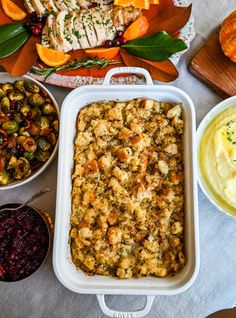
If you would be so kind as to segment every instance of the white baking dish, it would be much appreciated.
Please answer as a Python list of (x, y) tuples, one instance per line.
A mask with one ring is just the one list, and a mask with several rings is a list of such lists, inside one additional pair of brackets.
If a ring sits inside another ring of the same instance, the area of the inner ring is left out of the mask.
[[(189, 96), (179, 89), (172, 86), (161, 85), (155, 87), (149, 74), (146, 70), (138, 68), (117, 68), (109, 71), (106, 76), (102, 86), (91, 85), (78, 88), (72, 91), (65, 99), (62, 106), (60, 126), (59, 159), (58, 171), (57, 200), (54, 244), (53, 259), (53, 264), (56, 275), (60, 282), (69, 289), (77, 293), (90, 294), (97, 294), (100, 306), (104, 313), (112, 317), (142, 317), (147, 314), (151, 307), (155, 295), (173, 295), (182, 292), (192, 285), (197, 275), (199, 268), (199, 248), (198, 215), (196, 174), (195, 119), (195, 113), (193, 104)], [(185, 188), (185, 245), (187, 257), (187, 262), (185, 267), (174, 277), (162, 278), (151, 277), (136, 279), (121, 280), (116, 278), (100, 276), (96, 275), (92, 277), (86, 276), (83, 272), (76, 269), (70, 259), (70, 247), (68, 243), (70, 226), (71, 198), (71, 175), (73, 167), (73, 144), (76, 131), (76, 120), (78, 113), (84, 106), (96, 101), (103, 100), (117, 100), (124, 101), (133, 99), (139, 97), (150, 98), (160, 101), (179, 102), (183, 103), (185, 126), (185, 130), (183, 138), (184, 146)], [(143, 310), (132, 313), (122, 313), (109, 309), (106, 305), (104, 299), (104, 294), (123, 294), (148, 295), (147, 302)], [(133, 73), (145, 75), (147, 85), (119, 85), (113, 86), (109, 85), (111, 76), (120, 73)]]

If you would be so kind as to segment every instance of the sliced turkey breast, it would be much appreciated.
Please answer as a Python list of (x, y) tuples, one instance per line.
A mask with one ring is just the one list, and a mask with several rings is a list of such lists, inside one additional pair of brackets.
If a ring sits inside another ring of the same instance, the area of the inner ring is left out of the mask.
[(59, 44), (62, 50), (66, 52), (72, 50), (72, 44), (71, 46), (72, 39), (71, 41), (70, 37), (65, 28), (65, 20), (70, 17), (69, 16), (68, 11), (65, 10), (61, 11), (56, 15), (56, 16), (54, 20), (53, 28), (57, 41)]
[[(112, 0), (44, 0), (24, 0), (25, 6), (27, 10), (28, 13), (37, 12), (37, 14), (41, 16), (42, 15), (46, 12), (51, 13), (60, 11), (65, 10), (71, 11), (75, 10), (79, 10), (79, 8), (88, 8), (92, 6), (94, 4), (96, 4), (102, 7), (107, 5), (112, 2), (114, 1)], [(38, 4), (39, 1), (42, 4)], [(41, 8), (44, 7), (44, 9)]]
[(92, 20), (91, 10), (87, 9), (88, 10), (80, 10), (79, 15), (88, 39), (89, 45), (91, 47), (96, 47), (97, 45), (97, 36), (94, 27), (93, 18)]
[[(65, 52), (79, 48), (85, 49), (103, 45), (104, 41), (109, 40), (107, 39), (113, 40), (116, 34), (117, 30), (124, 30), (128, 25), (139, 17), (141, 13), (139, 9), (129, 8), (115, 7), (111, 6), (108, 10), (101, 10), (97, 8), (85, 9), (81, 10), (77, 13), (70, 13), (64, 10), (58, 13), (54, 20), (51, 16), (49, 16), (51, 20), (53, 19), (53, 33), (56, 38), (54, 41), (52, 38), (52, 34), (48, 35), (49, 40), (52, 47), (59, 47), (58, 50), (62, 50)], [(50, 28), (48, 24), (48, 34), (50, 30)]]
[(37, 15), (41, 16), (45, 14), (46, 12), (46, 8), (44, 6), (43, 2), (39, 0), (32, 0), (32, 4), (37, 14)]
[(68, 34), (71, 41), (70, 42), (71, 45), (73, 50), (81, 49), (81, 47), (78, 39), (74, 33), (74, 22), (76, 18), (76, 13), (74, 12), (69, 12), (71, 13), (67, 15), (65, 21), (65, 30), (66, 34)]
[(103, 45), (101, 44), (105, 42), (106, 38), (107, 40), (105, 28), (103, 24), (103, 18), (102, 14), (101, 9), (100, 9), (96, 7), (91, 9), (92, 23), (93, 21), (95, 32), (96, 30), (97, 46)]
[(46, 7), (47, 12), (58, 12), (58, 10), (56, 6), (55, 5), (53, 0), (46, 0), (43, 2), (45, 9)]
[(90, 45), (87, 38), (86, 33), (80, 18), (80, 14), (76, 14), (76, 18), (74, 20), (74, 27), (73, 32), (75, 36), (76, 36), (81, 47), (83, 49), (90, 47)]
[(56, 34), (55, 36), (54, 23), (54, 19), (55, 21), (54, 15), (50, 14), (47, 18), (47, 22), (46, 25), (48, 33), (48, 37), (50, 45), (50, 47), (57, 50), (62, 51), (62, 49), (60, 45), (57, 41)]
[(58, 11), (60, 11), (67, 10), (68, 12), (68, 8), (64, 1), (65, 0), (54, 0), (55, 6), (57, 7)]
[(35, 10), (33, 5), (32, 0), (25, 0), (24, 3), (25, 6), (28, 13), (32, 13), (36, 11)]
[(48, 35), (48, 27), (46, 24), (42, 32), (42, 42), (41, 40), (42, 45), (47, 46), (45, 47), (50, 47), (50, 41)]

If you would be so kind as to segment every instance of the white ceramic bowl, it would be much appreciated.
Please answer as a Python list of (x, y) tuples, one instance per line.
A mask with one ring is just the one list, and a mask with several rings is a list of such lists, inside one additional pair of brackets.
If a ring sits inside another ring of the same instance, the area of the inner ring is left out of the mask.
[(205, 179), (204, 179), (200, 165), (199, 156), (199, 151), (202, 138), (208, 126), (212, 121), (215, 118), (221, 113), (227, 109), (231, 107), (235, 106), (235, 113), (236, 111), (236, 95), (225, 100), (218, 104), (204, 117), (199, 126), (197, 130), (197, 150), (198, 158), (197, 162), (198, 170), (198, 182), (202, 190), (209, 200), (221, 211), (231, 216), (236, 217), (236, 215), (229, 211), (225, 209), (222, 205), (214, 196), (212, 192), (207, 184)]
[[(0, 191), (3, 190), (7, 190), (12, 189), (25, 184), (36, 178), (39, 175), (48, 167), (55, 157), (57, 152), (58, 146), (58, 139), (57, 142), (51, 155), (47, 161), (37, 170), (27, 178), (17, 181), (13, 182), (8, 185), (4, 186), (0, 186)], [(30, 78), (29, 76), (25, 75), (21, 77), (13, 77), (8, 74), (9, 73), (0, 72), (0, 83), (10, 82), (14, 82), (18, 80), (25, 79), (27, 79), (31, 81), (37, 85), (45, 91), (48, 95), (52, 101), (53, 104), (57, 112), (59, 119), (59, 107), (56, 101), (53, 96), (50, 92), (46, 87), (36, 80)]]

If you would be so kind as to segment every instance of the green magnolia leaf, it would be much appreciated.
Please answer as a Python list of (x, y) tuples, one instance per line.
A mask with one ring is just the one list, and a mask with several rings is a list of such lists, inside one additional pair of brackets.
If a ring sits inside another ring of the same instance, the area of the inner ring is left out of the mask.
[(26, 29), (23, 23), (13, 23), (11, 24), (6, 24), (0, 25), (0, 44), (7, 41), (11, 38), (16, 36), (21, 33), (26, 31)]
[(166, 60), (173, 54), (187, 49), (187, 46), (182, 40), (173, 38), (165, 32), (162, 31), (148, 37), (142, 37), (125, 43), (122, 47), (124, 49), (129, 53), (138, 57), (149, 60), (154, 61), (160, 62)]
[(30, 36), (29, 32), (27, 31), (23, 31), (25, 32), (19, 33), (19, 34), (0, 44), (0, 59), (4, 58), (12, 54), (18, 50), (28, 39)]

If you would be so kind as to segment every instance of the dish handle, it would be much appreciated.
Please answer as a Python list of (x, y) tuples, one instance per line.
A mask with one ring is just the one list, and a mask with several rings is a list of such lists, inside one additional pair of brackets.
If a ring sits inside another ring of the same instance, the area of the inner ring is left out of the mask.
[(118, 67), (116, 68), (110, 69), (107, 73), (102, 84), (103, 85), (110, 85), (110, 81), (112, 76), (119, 74), (128, 74), (130, 73), (135, 74), (139, 74), (144, 76), (146, 80), (146, 84), (149, 85), (153, 85), (153, 81), (151, 77), (149, 72), (145, 69), (137, 67)]
[(102, 295), (100, 295), (96, 295), (98, 300), (99, 305), (104, 314), (108, 316), (108, 317), (119, 318), (139, 318), (143, 317), (147, 315), (151, 309), (155, 296), (150, 295), (146, 296), (147, 298), (145, 306), (140, 310), (131, 312), (127, 312), (119, 311), (108, 308), (105, 302), (105, 295), (100, 294)]

